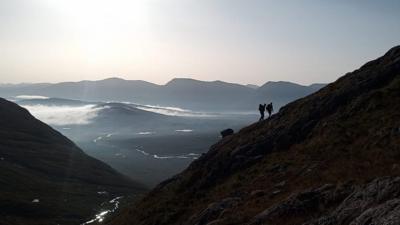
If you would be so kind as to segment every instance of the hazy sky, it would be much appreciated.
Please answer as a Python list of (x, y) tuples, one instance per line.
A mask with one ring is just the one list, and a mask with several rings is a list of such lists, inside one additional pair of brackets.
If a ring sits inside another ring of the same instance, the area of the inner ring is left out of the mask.
[(0, 83), (77, 81), (83, 79), (94, 80), (117, 76), (127, 79), (140, 79), (162, 84), (174, 77), (190, 77), (203, 80), (222, 80), (232, 82), (261, 84), (270, 80), (286, 80), (307, 84), (315, 82), (330, 82), (347, 72), (354, 70), (367, 61), (376, 58), (395, 45), (400, 44), (400, 1), (343, 0), (327, 1), (295, 0), (289, 1), (245, 0), (68, 0), (0, 0)]

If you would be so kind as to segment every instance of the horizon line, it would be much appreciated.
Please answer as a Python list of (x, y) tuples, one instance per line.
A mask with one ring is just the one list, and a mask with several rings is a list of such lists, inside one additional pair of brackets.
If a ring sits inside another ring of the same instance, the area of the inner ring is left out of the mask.
[(210, 83), (217, 82), (221, 82), (230, 84), (234, 84), (243, 86), (254, 85), (260, 87), (270, 82), (278, 83), (279, 82), (284, 82), (291, 83), (303, 86), (309, 86), (317, 84), (328, 84), (335, 81), (325, 82), (315, 82), (307, 84), (295, 82), (294, 81), (282, 80), (269, 80), (261, 84), (247, 83), (245, 84), (236, 82), (232, 82), (221, 80), (205, 80), (197, 79), (189, 77), (175, 77), (171, 79), (163, 84), (148, 81), (139, 79), (127, 79), (122, 77), (116, 76), (111, 76), (106, 78), (94, 80), (76, 80), (53, 82), (18, 82), (20, 83), (14, 82), (0, 83), (0, 86), (13, 85), (22, 85), (45, 84), (55, 84), (68, 83), (91, 82), (97, 82), (115, 79), (116, 80), (130, 81), (134, 81), (145, 82), (160, 86), (164, 86), (174, 80), (190, 80), (203, 82)]

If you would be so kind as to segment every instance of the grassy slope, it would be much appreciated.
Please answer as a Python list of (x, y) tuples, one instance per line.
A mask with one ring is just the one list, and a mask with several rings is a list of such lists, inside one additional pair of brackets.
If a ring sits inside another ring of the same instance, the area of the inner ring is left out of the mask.
[[(93, 214), (93, 208), (115, 195), (124, 195), (143, 192), (143, 187), (124, 177), (102, 162), (88, 156), (72, 142), (45, 124), (37, 120), (24, 109), (13, 103), (0, 98), (0, 224), (57, 224), (78, 224)], [(111, 194), (107, 196), (97, 195), (97, 191), (107, 191)], [(40, 199), (40, 203), (33, 203), (32, 199)]]
[[(348, 74), (314, 94), (289, 104), (269, 120), (249, 126), (238, 133), (215, 144), (206, 155), (191, 164), (189, 168), (172, 179), (161, 184), (137, 204), (126, 210), (109, 223), (115, 225), (134, 224), (138, 225), (185, 224), (193, 224), (197, 215), (211, 203), (230, 197), (240, 197), (238, 205), (224, 211), (216, 224), (243, 224), (265, 209), (288, 198), (291, 194), (328, 183), (338, 184), (351, 183), (363, 183), (377, 177), (392, 175), (400, 175), (400, 168), (398, 164), (400, 157), (400, 125), (398, 121), (400, 117), (400, 47), (395, 47), (382, 57), (368, 63), (359, 69)], [(316, 211), (305, 214), (276, 218), (273, 224), (300, 224), (312, 217), (318, 216), (321, 212)], [(260, 191), (266, 194), (254, 195), (255, 191)]]

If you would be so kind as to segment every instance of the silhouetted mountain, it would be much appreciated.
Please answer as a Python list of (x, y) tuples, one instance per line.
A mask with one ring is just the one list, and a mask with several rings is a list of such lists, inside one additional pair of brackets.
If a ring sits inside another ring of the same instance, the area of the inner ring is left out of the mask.
[(164, 85), (158, 85), (143, 81), (135, 80), (125, 80), (117, 78), (111, 78), (97, 81), (66, 82), (54, 84), (28, 85), (5, 87), (0, 87), (0, 95), (7, 97), (14, 97), (18, 95), (34, 95), (47, 96), (53, 98), (62, 98), (75, 99), (85, 101), (127, 101), (142, 104), (149, 104), (167, 106), (171, 106), (206, 111), (222, 111), (231, 110), (246, 111), (253, 110), (258, 104), (267, 100), (275, 102), (279, 105), (285, 104), (292, 100), (302, 97), (318, 89), (316, 85), (308, 86), (303, 86), (286, 82), (269, 82), (259, 88), (219, 81), (212, 81), (210, 82), (184, 78), (176, 78)]
[[(252, 125), (243, 129), (238, 133), (223, 139), (210, 148), (208, 152), (190, 165), (185, 171), (162, 183), (138, 203), (123, 212), (107, 224), (119, 225), (132, 224), (140, 225), (209, 224), (217, 225), (238, 224), (314, 225), (351, 224), (395, 224), (399, 223), (400, 207), (399, 195), (400, 191), (400, 127), (399, 120), (400, 98), (400, 46), (397, 46), (381, 57), (366, 64), (359, 69), (349, 73), (315, 93), (286, 105), (275, 115), (269, 119)], [(293, 84), (284, 84), (293, 88)]]
[(36, 119), (25, 109), (11, 102), (0, 98), (0, 214), (0, 224), (12, 225), (17, 224), (39, 224), (43, 225), (52, 224), (79, 224), (92, 215), (94, 209), (105, 201), (117, 196), (142, 193), (144, 190), (143, 186), (131, 181), (102, 162), (88, 156), (71, 141), (45, 124)]
[(45, 96), (62, 98), (66, 98), (89, 101), (132, 101), (136, 100), (141, 101), (151, 101), (153, 94), (157, 94), (157, 85), (148, 82), (137, 80), (125, 80), (117, 78), (108, 79), (97, 81), (66, 82), (51, 85), (44, 88), (38, 92)]
[(254, 91), (253, 89), (246, 87), (242, 85), (217, 81), (208, 82), (182, 78), (176, 78), (167, 83), (164, 87), (165, 93), (168, 97), (168, 101), (173, 105), (184, 105), (188, 108), (190, 108), (207, 110), (238, 109), (248, 102), (253, 97)]
[(21, 95), (25, 95), (23, 94), (26, 93), (30, 95), (34, 95), (32, 94), (35, 93), (41, 92), (43, 88), (53, 85), (54, 84), (46, 83), (35, 83), (37, 84), (29, 83), (22, 83), (20, 84), (6, 84), (0, 85), (0, 96), (10, 98)]

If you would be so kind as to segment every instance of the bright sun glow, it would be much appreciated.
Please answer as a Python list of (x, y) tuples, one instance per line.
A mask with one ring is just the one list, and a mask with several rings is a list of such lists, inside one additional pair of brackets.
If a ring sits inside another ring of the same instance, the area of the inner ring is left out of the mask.
[[(149, 21), (148, 8), (149, 0), (59, 0), (45, 0), (47, 5), (59, 13), (62, 21), (70, 28), (75, 40), (87, 56), (89, 61), (97, 62), (102, 60), (101, 57), (105, 55), (111, 55), (116, 54), (115, 46), (119, 43), (126, 43), (125, 41), (134, 37), (136, 41), (141, 39), (146, 40), (149, 34)], [(121, 50), (127, 46), (120, 46)], [(107, 43), (116, 43), (114, 46)]]
[(113, 27), (117, 29), (127, 26), (137, 25), (141, 26), (146, 25), (147, 17), (147, 6), (150, 1), (142, 0), (65, 0), (46, 0), (48, 5), (58, 10), (70, 19), (70, 22), (74, 22), (74, 25), (80, 25), (81, 28), (90, 29), (88, 30)]

